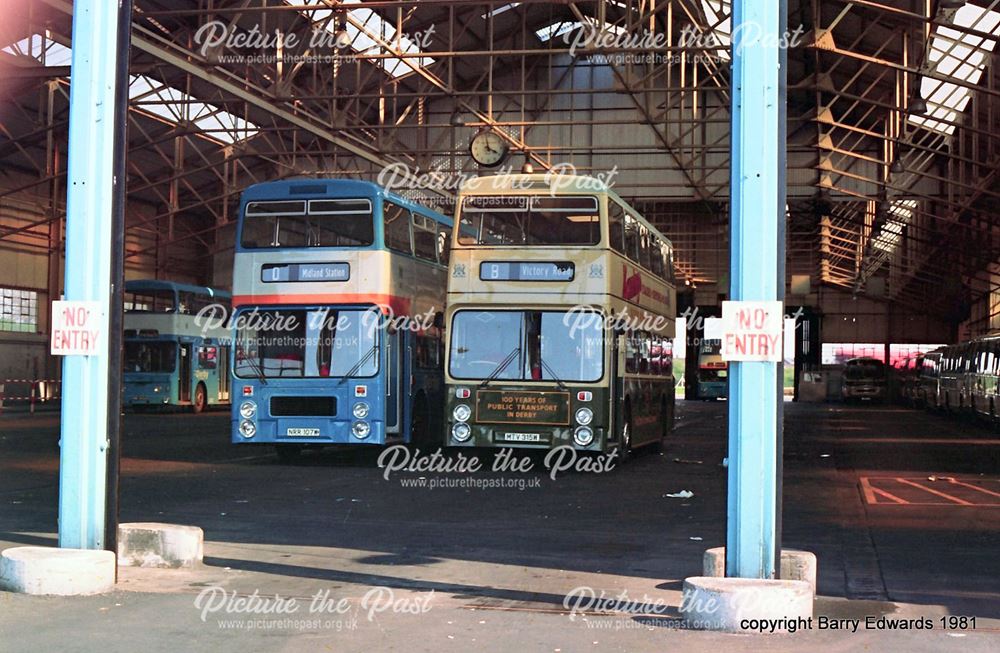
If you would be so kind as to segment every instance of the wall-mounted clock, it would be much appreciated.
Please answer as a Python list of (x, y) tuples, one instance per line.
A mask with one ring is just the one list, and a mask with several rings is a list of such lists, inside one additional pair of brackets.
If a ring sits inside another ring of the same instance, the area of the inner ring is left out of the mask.
[(469, 147), (470, 155), (479, 166), (490, 168), (498, 166), (506, 160), (510, 151), (508, 142), (495, 132), (488, 130), (479, 131), (471, 140)]

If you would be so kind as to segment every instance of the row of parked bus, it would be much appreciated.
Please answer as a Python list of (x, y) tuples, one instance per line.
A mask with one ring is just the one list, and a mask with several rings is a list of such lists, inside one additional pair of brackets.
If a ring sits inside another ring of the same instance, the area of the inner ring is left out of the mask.
[(997, 411), (1000, 398), (1000, 337), (984, 337), (967, 342), (946, 346), (905, 361), (899, 368), (900, 393), (905, 403), (961, 414), (985, 418), (996, 421), (1000, 416)]
[[(484, 177), (462, 187), (453, 219), (374, 184), (355, 180), (316, 179), (259, 183), (242, 193), (237, 230), (229, 341), (212, 351), (215, 341), (189, 342), (188, 362), (201, 371), (202, 350), (209, 348), (219, 372), (221, 356), (232, 356), (232, 442), (275, 445), (282, 457), (293, 457), (307, 446), (409, 442), (452, 446), (552, 448), (565, 444), (578, 450), (627, 453), (638, 446), (658, 444), (674, 422), (674, 384), (671, 349), (676, 312), (672, 246), (665, 237), (603, 183), (593, 177), (532, 175)], [(214, 382), (190, 378), (195, 398), (203, 384), (208, 403), (224, 399)], [(173, 349), (165, 355), (176, 369), (183, 363)], [(134, 338), (154, 338), (139, 326)]]

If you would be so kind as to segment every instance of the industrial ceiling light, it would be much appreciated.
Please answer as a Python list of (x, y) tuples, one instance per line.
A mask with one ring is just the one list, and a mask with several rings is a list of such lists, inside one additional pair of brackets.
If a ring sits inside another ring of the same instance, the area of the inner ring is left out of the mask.
[(959, 9), (965, 6), (966, 2), (965, 0), (940, 0), (938, 6), (939, 10), (948, 10)]
[(899, 157), (892, 162), (890, 169), (890, 172), (894, 174), (901, 174), (906, 171)]
[(910, 114), (921, 116), (926, 114), (928, 110), (926, 102), (923, 98), (918, 95), (911, 100), (907, 109)]
[(339, 14), (336, 19), (337, 28), (334, 34), (334, 42), (336, 47), (341, 49), (349, 47), (351, 43), (351, 37), (347, 29), (347, 20), (345, 14)]

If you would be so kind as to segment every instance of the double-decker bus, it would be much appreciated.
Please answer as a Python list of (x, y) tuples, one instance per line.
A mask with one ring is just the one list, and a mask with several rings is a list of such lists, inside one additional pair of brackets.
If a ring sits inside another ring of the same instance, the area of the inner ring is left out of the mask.
[(721, 339), (702, 339), (698, 351), (698, 358), (697, 381), (695, 391), (695, 397), (704, 400), (715, 400), (728, 397), (728, 364), (721, 356)]
[(676, 313), (672, 246), (666, 238), (600, 180), (582, 176), (551, 176), (535, 174), (486, 177), (468, 181), (460, 191), (448, 285), (446, 383), (446, 445), (550, 449), (566, 445), (580, 451), (617, 452), (624, 458), (634, 447), (659, 444), (674, 422), (674, 386), (671, 351)]
[(226, 405), (230, 404), (229, 333), (222, 322), (210, 323), (198, 318), (206, 307), (216, 314), (229, 313), (230, 294), (210, 288), (159, 280), (132, 280), (126, 282), (124, 297), (124, 333), (123, 406), (131, 408), (174, 406), (189, 407), (198, 414), (211, 405)]
[(232, 442), (273, 444), (283, 459), (293, 459), (305, 446), (422, 441), (428, 439), (442, 399), (443, 321), (451, 219), (368, 182), (355, 180), (312, 179), (262, 183), (247, 188), (241, 197), (234, 267), (234, 369), (237, 398), (232, 409)]

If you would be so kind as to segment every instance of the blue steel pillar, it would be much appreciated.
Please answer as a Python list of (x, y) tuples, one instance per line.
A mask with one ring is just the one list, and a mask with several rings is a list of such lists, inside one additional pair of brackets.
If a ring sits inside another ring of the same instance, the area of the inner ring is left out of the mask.
[[(784, 54), (776, 43), (784, 32), (786, 0), (733, 0), (731, 172), (731, 300), (756, 301), (784, 299), (785, 138), (784, 85)], [(782, 424), (782, 403), (780, 365), (772, 362), (735, 362), (730, 365), (728, 498), (726, 576), (763, 579), (775, 578), (776, 561), (780, 555), (780, 432)]]
[(117, 432), (114, 425), (118, 404), (113, 395), (119, 388), (120, 381), (108, 375), (120, 367), (111, 363), (111, 356), (120, 356), (120, 341), (111, 331), (112, 317), (120, 307), (112, 307), (111, 296), (120, 295), (119, 273), (113, 266), (118, 245), (124, 181), (122, 103), (127, 101), (127, 20), (130, 13), (130, 0), (75, 0), (73, 18), (67, 184), (65, 300), (92, 300), (101, 304), (101, 317), (97, 324), (106, 350), (97, 356), (68, 356), (63, 360), (59, 504), (59, 547), (99, 549), (107, 547), (108, 456), (117, 455)]

